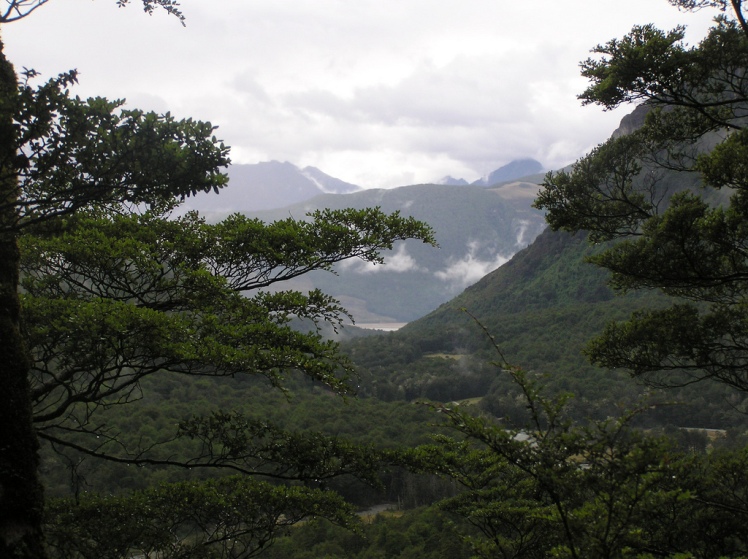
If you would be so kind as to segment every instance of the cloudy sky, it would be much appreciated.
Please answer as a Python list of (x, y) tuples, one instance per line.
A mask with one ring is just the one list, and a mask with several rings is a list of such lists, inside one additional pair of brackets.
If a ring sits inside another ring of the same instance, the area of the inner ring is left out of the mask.
[(81, 72), (76, 94), (126, 98), (129, 106), (207, 120), (219, 126), (218, 136), (232, 147), (232, 160), (240, 164), (276, 160), (315, 166), (333, 176), (366, 187), (388, 187), (434, 181), (447, 174), (473, 181), (515, 158), (534, 157), (550, 169), (565, 166), (608, 137), (627, 110), (607, 113), (595, 106), (581, 107), (576, 95), (586, 87), (577, 66), (593, 46), (623, 35), (635, 24), (654, 23), (667, 29), (684, 22), (692, 44), (702, 37), (714, 13), (681, 14), (665, 0), (219, 0), (181, 0), (188, 26), (164, 14), (145, 16), (134, 0), (128, 9), (117, 9), (115, 0), (53, 0), (26, 18), (1, 29), (7, 53), (18, 69), (32, 67), (47, 77), (75, 67)]

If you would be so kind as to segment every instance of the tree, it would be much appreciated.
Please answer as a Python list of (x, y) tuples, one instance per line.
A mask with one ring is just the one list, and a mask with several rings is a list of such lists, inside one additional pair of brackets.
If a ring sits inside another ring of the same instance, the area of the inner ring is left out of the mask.
[(582, 424), (574, 423), (567, 414), (568, 394), (550, 398), (543, 395), (542, 385), (533, 375), (506, 362), (496, 346), (500, 360), (494, 364), (520, 387), (526, 407), (526, 420), (518, 424), (484, 415), (475, 415), (468, 407), (435, 405), (451, 435), (435, 435), (433, 444), (402, 452), (395, 458), (417, 471), (435, 474), (456, 481), (464, 491), (439, 503), (439, 507), (466, 520), (480, 532), (480, 537), (467, 537), (476, 555), (483, 558), (522, 559), (556, 557), (575, 559), (679, 557), (690, 558), (745, 557), (748, 547), (744, 526), (748, 516), (745, 487), (748, 455), (745, 450), (704, 453), (681, 453), (667, 440), (634, 428), (633, 420), (647, 408), (623, 412), (619, 417)]
[[(0, 402), (0, 556), (43, 558), (42, 492), (38, 477), (38, 436), (58, 447), (116, 461), (228, 468), (283, 479), (323, 479), (327, 475), (370, 469), (369, 456), (334, 440), (310, 436), (298, 438), (257, 422), (222, 413), (183, 424), (180, 435), (197, 441), (200, 452), (194, 457), (164, 458), (154, 448), (116, 449), (116, 438), (99, 419), (108, 408), (137, 399), (144, 377), (163, 371), (210, 377), (261, 373), (280, 386), (287, 371), (297, 370), (328, 385), (333, 391), (346, 392), (347, 361), (318, 332), (300, 333), (291, 326), (292, 317), (339, 324), (345, 311), (336, 301), (320, 292), (260, 291), (280, 282), (314, 270), (330, 270), (334, 263), (351, 257), (381, 263), (381, 251), (398, 239), (417, 238), (433, 243), (431, 229), (415, 220), (381, 214), (380, 210), (320, 212), (303, 221), (288, 220), (269, 225), (237, 216), (211, 226), (194, 214), (170, 220), (170, 213), (183, 197), (224, 187), (228, 153), (211, 124), (122, 108), (122, 102), (71, 97), (68, 90), (77, 79), (73, 71), (34, 88), (32, 71), (19, 83), (10, 63), (0, 54), (0, 338), (4, 353)], [(8, 0), (0, 23), (11, 22), (31, 14), (48, 0)], [(142, 0), (146, 13), (160, 7), (183, 20), (177, 1)], [(310, 490), (304, 494), (305, 514), (312, 514), (324, 499)], [(278, 456), (291, 448), (304, 451), (280, 461)]]
[[(42, 493), (37, 475), (38, 457), (38, 444), (32, 427), (28, 380), (29, 361), (19, 325), (20, 307), (18, 298), (19, 256), (17, 237), (26, 217), (35, 212), (33, 195), (26, 197), (19, 182), (22, 172), (32, 173), (27, 153), (18, 149), (24, 145), (19, 123), (21, 99), (14, 69), (0, 52), (0, 310), (0, 341), (4, 350), (2, 377), (4, 389), (0, 398), (0, 528), (0, 554), (11, 557), (43, 557), (40, 532)], [(48, 0), (6, 0), (7, 7), (0, 16), (0, 23), (11, 22), (26, 16)], [(68, 190), (62, 182), (57, 185), (56, 197), (51, 205), (73, 210), (80, 201), (90, 196), (90, 191), (82, 191), (73, 187)], [(109, 184), (109, 190), (100, 189), (102, 203), (127, 199), (128, 189), (116, 190)], [(144, 8), (151, 9), (160, 4), (168, 9), (175, 10), (174, 2), (163, 0), (144, 0)], [(198, 187), (194, 178), (185, 184), (185, 194)], [(202, 172), (203, 188), (211, 181)], [(220, 177), (217, 166), (208, 176)], [(34, 132), (27, 139), (43, 139)], [(214, 159), (223, 160), (220, 149)], [(194, 138), (200, 143), (206, 138)], [(33, 152), (34, 144), (28, 146)]]
[[(748, 34), (741, 1), (671, 0), (682, 9), (717, 8), (723, 10), (706, 38), (696, 47), (685, 46), (683, 27), (665, 33), (651, 26), (637, 26), (625, 37), (594, 48), (596, 56), (582, 63), (582, 73), (593, 82), (580, 99), (610, 109), (629, 102), (643, 102), (633, 117), (643, 117), (641, 127), (615, 136), (578, 161), (572, 171), (547, 174), (535, 206), (547, 210), (550, 227), (574, 232), (585, 231), (600, 250), (589, 260), (612, 272), (612, 285), (619, 290), (659, 289), (672, 299), (662, 307), (637, 313), (626, 323), (611, 324), (588, 350), (597, 365), (625, 368), (654, 386), (674, 386), (711, 379), (748, 391), (748, 332), (746, 320), (746, 203)], [(508, 364), (502, 357), (498, 364), (523, 389), (528, 415), (525, 425), (474, 416), (458, 406), (438, 409), (456, 436), (437, 438), (435, 444), (406, 454), (411, 466), (457, 480), (466, 491), (441, 505), (473, 523), (485, 536), (474, 541), (474, 549), (481, 557), (742, 557), (746, 556), (745, 450), (695, 455), (678, 451), (669, 443), (630, 427), (637, 413), (577, 426), (566, 417), (564, 398), (546, 399), (532, 375)]]
[(126, 496), (85, 495), (78, 504), (70, 500), (53, 500), (48, 506), (50, 520), (46, 535), (55, 557), (131, 557), (135, 556), (184, 557), (234, 557), (243, 559), (254, 556), (271, 541), (279, 530), (315, 516), (329, 519), (346, 528), (357, 529), (349, 506), (335, 492), (264, 484), (243, 476), (233, 476), (201, 482), (188, 482), (161, 485)]
[(596, 56), (582, 63), (582, 73), (592, 83), (580, 96), (584, 104), (595, 103), (609, 109), (630, 102), (642, 102), (635, 112), (646, 115), (643, 125), (631, 133), (614, 137), (577, 162), (572, 171), (547, 175), (535, 206), (547, 210), (551, 228), (587, 232), (594, 243), (609, 243), (590, 261), (612, 272), (611, 285), (621, 292), (637, 289), (660, 290), (673, 301), (668, 307), (637, 312), (628, 322), (611, 324), (587, 349), (594, 363), (611, 368), (624, 368), (653, 386), (680, 386), (711, 378), (743, 391), (748, 390), (747, 254), (748, 193), (747, 189), (748, 135), (746, 117), (748, 106), (748, 34), (741, 2), (672, 0), (672, 4), (684, 9), (717, 8), (723, 10), (705, 38), (695, 48), (684, 45), (682, 26), (666, 33), (650, 25), (634, 27), (629, 35), (592, 49)]

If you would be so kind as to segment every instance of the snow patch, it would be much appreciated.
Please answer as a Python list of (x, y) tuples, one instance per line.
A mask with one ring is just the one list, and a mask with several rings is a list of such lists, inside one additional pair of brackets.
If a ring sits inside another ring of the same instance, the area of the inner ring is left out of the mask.
[(304, 170), (299, 170), (300, 174), (306, 178), (310, 181), (321, 191), (326, 194), (333, 194), (338, 193), (334, 190), (329, 188), (315, 177), (313, 174), (308, 171)]

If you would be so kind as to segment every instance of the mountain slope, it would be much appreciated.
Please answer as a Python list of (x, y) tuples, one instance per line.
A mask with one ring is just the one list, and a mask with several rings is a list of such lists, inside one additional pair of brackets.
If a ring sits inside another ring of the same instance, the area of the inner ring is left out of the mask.
[(335, 268), (339, 275), (317, 274), (304, 279), (306, 284), (295, 286), (301, 288), (318, 287), (344, 301), (358, 321), (369, 322), (389, 321), (404, 322), (420, 317), (456, 295), (466, 287), (506, 261), (518, 250), (529, 244), (545, 226), (543, 214), (530, 207), (531, 196), (507, 196), (498, 190), (470, 186), (428, 185), (414, 185), (393, 189), (366, 190), (346, 195), (323, 195), (308, 201), (276, 210), (250, 214), (267, 221), (292, 217), (302, 220), (306, 213), (321, 208), (341, 209), (346, 207), (361, 208), (379, 206), (385, 212), (397, 211), (427, 222), (434, 228), (439, 249), (411, 241), (399, 244), (387, 256), (384, 266), (365, 266), (355, 260)]
[(229, 185), (220, 191), (218, 195), (212, 193), (199, 195), (186, 200), (185, 209), (195, 209), (205, 214), (260, 211), (277, 208), (304, 201), (325, 193), (348, 193), (358, 191), (360, 187), (329, 176), (314, 167), (299, 168), (288, 162), (272, 161), (246, 165), (238, 164), (228, 167)]
[(521, 423), (526, 412), (518, 387), (497, 367), (490, 365), (498, 360), (494, 342), (508, 362), (523, 368), (550, 393), (566, 392), (575, 395), (566, 408), (579, 421), (592, 417), (603, 418), (619, 414), (622, 406), (639, 407), (646, 393), (648, 412), (638, 419), (641, 425), (716, 428), (746, 428), (746, 416), (724, 405), (727, 400), (739, 410), (743, 398), (718, 383), (695, 385), (679, 390), (660, 391), (644, 388), (622, 371), (606, 371), (588, 363), (581, 350), (610, 320), (624, 320), (637, 308), (663, 305), (663, 296), (652, 292), (615, 296), (606, 285), (606, 274), (583, 260), (593, 249), (583, 236), (544, 230), (530, 246), (519, 252), (508, 262), (426, 316), (388, 334), (348, 341), (343, 345), (363, 377), (361, 394), (385, 399), (414, 401), (425, 398), (445, 402), (466, 399), (480, 402), (481, 409)]
[(532, 175), (538, 174), (542, 172), (543, 168), (542, 164), (535, 160), (530, 158), (526, 158), (513, 161), (495, 170), (486, 176), (472, 183), (477, 186), (491, 186), (499, 183), (513, 180)]
[(591, 370), (580, 357), (581, 348), (585, 341), (601, 328), (609, 314), (626, 315), (616, 312), (624, 298), (615, 298), (605, 283), (605, 274), (583, 261), (591, 250), (583, 235), (572, 235), (545, 230), (531, 245), (518, 253), (508, 262), (423, 318), (404, 327), (400, 335), (420, 340), (435, 351), (456, 352), (466, 348), (472, 351), (487, 347), (486, 343), (470, 317), (460, 309), (466, 309), (489, 330), (510, 362), (548, 372), (562, 368), (559, 361), (584, 370)]
[[(745, 416), (735, 411), (748, 402), (747, 395), (736, 394), (718, 383), (703, 383), (678, 390), (658, 391), (646, 388), (630, 379), (625, 371), (605, 371), (587, 362), (582, 348), (611, 321), (626, 320), (636, 308), (656, 308), (673, 302), (657, 291), (638, 291), (616, 297), (607, 286), (607, 273), (586, 262), (588, 256), (603, 247), (589, 244), (585, 235), (544, 230), (531, 245), (514, 255), (512, 259), (427, 315), (386, 336), (347, 344), (347, 351), (368, 376), (372, 395), (406, 399), (431, 398), (447, 402), (451, 399), (482, 398), (482, 408), (501, 417), (514, 415), (522, 411), (516, 407), (516, 388), (506, 375), (497, 374), (493, 383), (487, 390), (482, 375), (487, 363), (497, 360), (496, 347), (507, 362), (525, 368), (550, 391), (575, 393), (571, 411), (577, 418), (613, 416), (619, 405), (640, 406), (643, 393), (649, 396), (647, 419), (655, 424), (688, 427), (722, 428), (746, 425)], [(697, 174), (665, 171), (657, 174), (657, 186), (664, 204), (674, 192), (700, 189)], [(636, 126), (637, 113), (623, 121), (620, 134)], [(714, 204), (720, 204), (730, 192), (718, 192), (708, 199)], [(469, 376), (473, 385), (466, 387), (460, 380)], [(508, 182), (495, 190), (518, 186)]]

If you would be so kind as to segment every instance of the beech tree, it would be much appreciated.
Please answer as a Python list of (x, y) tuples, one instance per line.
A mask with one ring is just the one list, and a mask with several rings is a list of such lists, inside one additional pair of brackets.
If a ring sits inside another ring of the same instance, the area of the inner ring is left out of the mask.
[(620, 417), (578, 425), (566, 413), (567, 396), (548, 398), (533, 375), (502, 360), (496, 363), (502, 374), (509, 374), (521, 389), (527, 411), (526, 422), (517, 424), (472, 412), (466, 405), (435, 406), (448, 430), (446, 435), (434, 436), (434, 443), (401, 453), (399, 459), (415, 471), (431, 473), (457, 482), (464, 490), (438, 504), (441, 508), (466, 520), (477, 529), (479, 536), (465, 536), (477, 557), (488, 559), (543, 559), (549, 557), (573, 559), (683, 557), (706, 559), (717, 557), (742, 559), (748, 551), (746, 493), (748, 454), (745, 450), (704, 453), (682, 453), (669, 441), (634, 428), (633, 421), (643, 410), (624, 412)]
[[(256, 420), (221, 412), (183, 424), (178, 435), (196, 440), (200, 449), (196, 456), (175, 460), (150, 448), (122, 448), (100, 418), (106, 409), (138, 399), (144, 377), (162, 372), (214, 377), (259, 373), (280, 387), (286, 374), (296, 370), (340, 393), (348, 391), (349, 364), (317, 330), (302, 334), (291, 326), (294, 318), (339, 324), (346, 312), (335, 300), (319, 292), (302, 293), (277, 289), (282, 282), (313, 270), (330, 270), (333, 263), (350, 258), (382, 263), (382, 252), (399, 239), (414, 238), (433, 243), (432, 231), (423, 223), (374, 210), (320, 211), (303, 221), (287, 220), (269, 225), (237, 215), (210, 225), (194, 213), (175, 219), (171, 211), (186, 197), (201, 191), (217, 191), (228, 182), (221, 170), (230, 163), (227, 150), (209, 123), (123, 108), (122, 103), (99, 98), (81, 100), (69, 94), (77, 75), (71, 71), (36, 87), (33, 70), (18, 77), (0, 49), (0, 342), (4, 348), (0, 397), (0, 556), (38, 558), (47, 556), (42, 531), (43, 495), (38, 475), (38, 436), (59, 448), (120, 462), (228, 469), (283, 480), (311, 480), (354, 472), (366, 478), (371, 473), (371, 455), (338, 441), (312, 435), (297, 437)], [(249, 556), (267, 541), (267, 532), (281, 516), (289, 521), (314, 513), (339, 518), (346, 508), (332, 497), (313, 489), (269, 488), (235, 479), (237, 495), (257, 490), (260, 500), (245, 499), (244, 514), (229, 520), (224, 486), (164, 490), (162, 515), (178, 514), (166, 497), (179, 491), (205, 506), (182, 516), (183, 526), (203, 526), (203, 540), (188, 539), (207, 553)], [(73, 538), (74, 528), (66, 526), (50, 542), (62, 556), (105, 555), (89, 535)], [(173, 538), (182, 535), (175, 515), (159, 524), (167, 532), (151, 537), (134, 527), (128, 537), (144, 541), (144, 553), (153, 552), (157, 541), (177, 553)], [(49, 0), (7, 0), (0, 24), (26, 17)], [(176, 1), (142, 0), (146, 13), (160, 7), (184, 21)], [(102, 528), (97, 535), (114, 548), (123, 542)], [(147, 529), (153, 533), (160, 521), (155, 516)], [(122, 522), (111, 522), (113, 531), (124, 530)], [(251, 520), (264, 510), (268, 518)], [(112, 503), (111, 512), (126, 505)]]
[[(748, 391), (747, 255), (748, 83), (748, 34), (741, 0), (670, 0), (681, 9), (717, 8), (722, 11), (706, 38), (693, 48), (684, 44), (684, 28), (664, 32), (650, 25), (637, 26), (625, 37), (594, 48), (594, 56), (582, 63), (582, 72), (592, 83), (579, 98), (609, 109), (630, 102), (641, 103), (632, 118), (643, 123), (610, 139), (577, 162), (571, 171), (547, 174), (536, 203), (555, 230), (586, 231), (599, 250), (590, 261), (612, 272), (612, 285), (619, 290), (656, 289), (671, 297), (659, 308), (638, 312), (627, 322), (611, 324), (588, 348), (593, 361), (606, 367), (627, 369), (652, 386), (678, 386), (711, 379)], [(456, 480), (466, 491), (440, 505), (472, 523), (483, 536), (470, 540), (477, 556), (489, 558), (745, 557), (748, 547), (746, 536), (746, 450), (681, 453), (670, 442), (635, 429), (631, 421), (648, 407), (597, 423), (574, 424), (565, 413), (565, 397), (546, 398), (534, 376), (508, 363), (502, 357), (496, 365), (520, 386), (528, 412), (525, 424), (473, 414), (458, 405), (436, 407), (455, 436), (438, 436), (433, 444), (405, 453), (404, 459), (413, 468)]]
[(594, 56), (582, 63), (582, 74), (592, 82), (579, 98), (609, 109), (630, 102), (641, 103), (635, 113), (646, 114), (642, 127), (611, 139), (574, 164), (573, 171), (548, 174), (535, 206), (547, 210), (550, 227), (570, 231), (587, 231), (593, 243), (606, 243), (592, 262), (612, 272), (612, 286), (622, 292), (639, 289), (659, 290), (672, 298), (669, 307), (639, 311), (627, 322), (612, 324), (587, 348), (593, 362), (606, 367), (626, 369), (653, 386), (680, 386), (712, 378), (742, 391), (748, 390), (747, 252), (748, 236), (748, 130), (746, 126), (748, 111), (748, 36), (742, 0), (726, 1), (670, 0), (681, 9), (717, 8), (721, 10), (707, 36), (696, 46), (685, 45), (682, 26), (666, 32), (649, 25), (635, 26), (627, 36), (593, 48)]

